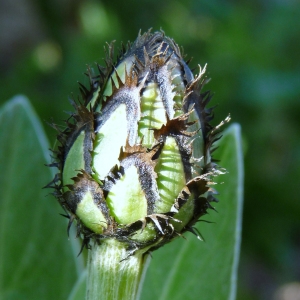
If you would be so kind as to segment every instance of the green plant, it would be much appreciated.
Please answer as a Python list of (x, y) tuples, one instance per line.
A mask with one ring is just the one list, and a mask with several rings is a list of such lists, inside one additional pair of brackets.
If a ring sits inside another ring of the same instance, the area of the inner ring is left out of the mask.
[[(225, 214), (224, 223), (217, 221), (217, 226), (202, 223), (197, 225), (205, 237), (215, 242), (207, 244), (207, 249), (190, 237), (188, 241), (180, 239), (165, 247), (154, 254), (154, 263), (162, 264), (159, 255), (166, 256), (163, 261), (165, 265), (158, 268), (150, 268), (148, 277), (145, 284), (145, 291), (151, 284), (157, 287), (150, 290), (159, 293), (154, 297), (162, 299), (176, 298), (181, 299), (187, 292), (191, 292), (190, 284), (195, 288), (200, 288), (203, 299), (221, 299), (234, 298), (235, 290), (235, 280), (238, 255), (241, 208), (241, 192), (242, 182), (241, 155), (239, 129), (237, 125), (233, 125), (225, 132), (215, 156), (222, 159), (222, 164), (230, 173), (226, 184), (218, 186), (218, 190), (221, 191), (221, 202), (218, 206), (218, 210)], [(12, 173), (9, 157), (23, 159), (24, 153), (37, 152), (36, 144), (43, 144), (40, 152), (42, 157), (45, 150), (45, 139), (40, 131), (40, 127), (28, 105), (24, 100), (14, 100), (2, 109), (0, 120), (2, 129), (1, 141), (6, 141), (4, 151), (0, 161), (6, 164)], [(36, 141), (29, 144), (33, 148), (27, 149), (23, 154), (11, 150), (10, 145), (17, 140), (19, 144), (18, 151), (22, 150), (21, 143), (28, 147), (29, 136), (39, 136)], [(12, 199), (21, 198), (12, 194), (11, 184), (2, 184), (7, 188), (6, 199), (5, 203), (15, 203)], [(21, 127), (23, 135), (17, 131), (10, 130), (8, 135), (8, 128), (14, 129), (12, 122), (17, 117), (13, 114), (17, 114), (18, 124), (24, 123), (28, 125)], [(183, 269), (188, 266), (197, 266), (200, 278)], [(160, 276), (166, 277), (164, 288), (158, 288), (156, 279)], [(78, 299), (82, 289), (82, 285), (78, 284), (71, 297)], [(31, 194), (29, 201), (22, 202), (36, 204), (35, 197)], [(32, 180), (33, 177), (22, 177), (18, 184), (23, 181)], [(58, 261), (61, 256), (57, 252), (53, 260)], [(165, 270), (168, 264), (173, 268), (170, 273)], [(65, 288), (70, 285), (68, 281), (64, 284), (58, 283)], [(143, 293), (143, 299), (147, 298), (151, 293)], [(12, 293), (13, 289), (7, 288), (6, 293)], [(28, 167), (34, 170), (34, 166), (29, 162)], [(19, 209), (19, 215), (24, 216), (23, 210)], [(62, 259), (61, 263), (65, 265), (68, 260)], [(26, 173), (26, 163), (21, 166)], [(74, 273), (70, 272), (69, 276), (74, 279)], [(15, 224), (10, 224), (7, 228), (11, 226), (18, 229)], [(40, 228), (37, 232), (47, 232)], [(46, 233), (45, 241), (50, 240)], [(60, 297), (65, 297), (62, 290)], [(15, 291), (19, 291), (17, 283)], [(217, 177), (216, 181), (224, 180)], [(194, 292), (189, 296), (193, 299)], [(212, 221), (208, 215), (207, 221)], [(16, 189), (19, 193), (23, 189)], [(211, 274), (214, 281), (207, 274)], [(205, 232), (206, 224), (208, 232)], [(168, 255), (165, 252), (171, 251)], [(20, 171), (16, 167), (16, 172)], [(8, 210), (3, 210), (6, 214)], [(76, 262), (80, 262), (80, 257)], [(80, 276), (80, 281), (84, 282)]]

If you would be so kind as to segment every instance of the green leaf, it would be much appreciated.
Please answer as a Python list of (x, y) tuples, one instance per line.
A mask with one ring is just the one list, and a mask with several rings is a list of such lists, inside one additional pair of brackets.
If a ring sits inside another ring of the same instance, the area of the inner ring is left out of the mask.
[(241, 143), (240, 128), (238, 124), (233, 124), (224, 132), (217, 149), (214, 154), (215, 158), (220, 159), (220, 165), (228, 170), (228, 174), (218, 176), (215, 181), (219, 182), (216, 188), (220, 194), (218, 198), (220, 202), (214, 205), (218, 212), (210, 210), (210, 214), (201, 218), (215, 224), (200, 222), (196, 226), (206, 241), (202, 243), (190, 234), (185, 234), (186, 240), (179, 238), (155, 252), (145, 279), (144, 288), (141, 296), (142, 300), (153, 299), (164, 300), (169, 299), (176, 300), (187, 299), (212, 300), (235, 299), (236, 289), (237, 273), (240, 245), (243, 190), (243, 167)]
[(53, 172), (43, 164), (49, 163), (49, 155), (48, 144), (40, 122), (26, 98), (19, 96), (13, 99), (0, 109), (0, 142), (1, 146), (0, 159), (1, 170), (0, 179), (1, 194), (0, 205), (0, 299), (66, 299), (78, 275), (83, 269), (82, 257), (76, 258), (79, 243), (74, 242), (74, 237), (68, 242), (66, 231), (66, 221), (58, 214), (63, 212), (52, 196), (46, 197), (51, 191), (42, 189), (53, 177)]
[(77, 281), (73, 287), (71, 292), (68, 298), (68, 300), (81, 300), (85, 299), (86, 293), (86, 286), (87, 274), (87, 270), (86, 270), (84, 271), (83, 271)]

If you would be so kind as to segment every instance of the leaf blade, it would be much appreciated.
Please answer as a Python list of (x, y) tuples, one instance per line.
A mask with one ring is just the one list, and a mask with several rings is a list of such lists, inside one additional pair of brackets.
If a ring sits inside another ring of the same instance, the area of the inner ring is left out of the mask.
[(43, 165), (49, 162), (48, 143), (39, 121), (28, 101), (25, 97), (19, 96), (13, 99), (3, 106), (0, 111), (0, 141), (1, 145), (0, 162), (2, 170), (0, 177), (1, 194), (0, 211), (1, 228), (0, 233), (1, 244), (0, 249), (0, 298), (7, 299), (65, 299), (76, 279), (76, 264), (79, 272), (82, 268), (81, 257), (75, 264), (74, 259), (70, 253), (71, 249), (63, 232), (66, 225), (62, 218), (57, 214), (60, 212), (59, 207), (53, 199), (45, 198), (49, 191), (41, 190), (43, 186), (52, 179), (53, 173)]

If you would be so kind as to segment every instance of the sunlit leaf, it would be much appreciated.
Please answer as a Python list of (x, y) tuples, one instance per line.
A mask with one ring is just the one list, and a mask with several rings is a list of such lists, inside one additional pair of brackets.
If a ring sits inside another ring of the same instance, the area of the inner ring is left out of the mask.
[(49, 156), (48, 143), (41, 125), (32, 108), (25, 97), (17, 96), (0, 109), (0, 143), (1, 147), (0, 158), (1, 171), (0, 176), (0, 240), (0, 299), (66, 299), (78, 275), (82, 270), (82, 258), (76, 258), (76, 252), (77, 242), (68, 242), (66, 234), (66, 221), (58, 214), (63, 212), (52, 196), (47, 196), (50, 191), (41, 189), (54, 177), (51, 170), (43, 165), (49, 162)]

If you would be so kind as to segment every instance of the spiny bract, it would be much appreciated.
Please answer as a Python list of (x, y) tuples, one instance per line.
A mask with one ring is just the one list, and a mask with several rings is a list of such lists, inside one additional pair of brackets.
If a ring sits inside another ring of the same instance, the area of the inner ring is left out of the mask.
[(211, 159), (212, 144), (219, 138), (219, 125), (213, 128), (209, 123), (212, 119), (212, 109), (205, 108), (211, 98), (209, 92), (201, 93), (201, 89), (207, 80), (204, 77), (205, 68), (199, 70), (199, 74), (195, 77), (182, 57), (179, 49), (173, 40), (165, 36), (163, 32), (148, 33), (140, 34), (134, 43), (123, 46), (115, 64), (113, 60), (113, 44), (108, 45), (105, 68), (98, 66), (98, 76), (89, 67), (90, 88), (81, 85), (82, 100), (72, 101), (75, 111), (66, 122), (67, 126), (65, 130), (59, 132), (58, 139), (60, 145), (54, 153), (55, 162), (50, 165), (58, 168), (59, 172), (48, 186), (55, 187), (55, 195), (66, 212), (69, 219), (68, 230), (75, 219), (77, 223), (77, 233), (83, 237), (84, 245), (88, 245), (90, 239), (98, 241), (109, 238), (114, 238), (127, 244), (130, 254), (139, 249), (143, 251), (154, 250), (187, 230), (199, 235), (193, 227), (196, 221), (212, 207), (210, 202), (216, 201), (214, 197), (215, 191), (211, 188), (212, 178), (222, 172)]

